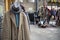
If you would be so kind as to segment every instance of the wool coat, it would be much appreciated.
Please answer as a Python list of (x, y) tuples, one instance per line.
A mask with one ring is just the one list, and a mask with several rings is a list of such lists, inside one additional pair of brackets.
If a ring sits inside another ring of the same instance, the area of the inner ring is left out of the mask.
[(2, 27), (3, 31), (2, 29), (2, 40), (30, 40), (29, 37), (29, 29), (28, 26), (29, 28), (28, 23), (27, 17), (24, 12), (20, 12), (20, 18), (19, 16), (20, 20), (19, 25), (19, 29), (17, 29), (16, 20), (15, 19), (15, 15), (11, 12), (10, 11), (4, 14), (4, 15)]

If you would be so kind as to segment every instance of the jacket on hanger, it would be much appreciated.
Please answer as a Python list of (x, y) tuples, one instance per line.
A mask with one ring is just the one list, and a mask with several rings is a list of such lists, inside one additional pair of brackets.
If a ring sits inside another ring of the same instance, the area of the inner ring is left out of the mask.
[(2, 33), (2, 40), (30, 40), (29, 37), (29, 33), (28, 22), (27, 17), (24, 12), (20, 12), (20, 18), (19, 16), (20, 19), (18, 32), (17, 34), (17, 26), (16, 28), (17, 25), (16, 24), (15, 15), (11, 12), (10, 11), (4, 14), (4, 15), (2, 27), (3, 28)]

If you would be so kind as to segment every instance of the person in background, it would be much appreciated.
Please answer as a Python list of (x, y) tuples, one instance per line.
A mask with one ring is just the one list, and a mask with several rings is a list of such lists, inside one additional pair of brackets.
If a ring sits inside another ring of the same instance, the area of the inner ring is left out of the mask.
[(55, 16), (54, 17), (54, 19), (55, 21), (56, 11), (53, 7), (51, 10), (51, 15)]
[(58, 23), (56, 23), (59, 27), (60, 25), (60, 8), (58, 11), (57, 9), (56, 16), (56, 22)]
[(44, 24), (47, 20), (48, 25), (51, 17), (50, 8), (49, 10), (46, 6), (45, 13), (46, 11), (46, 16), (44, 22)]

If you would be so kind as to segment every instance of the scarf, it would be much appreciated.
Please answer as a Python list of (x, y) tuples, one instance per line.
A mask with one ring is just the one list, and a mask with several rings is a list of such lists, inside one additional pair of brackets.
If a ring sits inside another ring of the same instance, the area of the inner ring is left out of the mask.
[(19, 16), (20, 12), (19, 11), (17, 12), (12, 9), (13, 10), (9, 10), (15, 15), (15, 17), (17, 28), (19, 27), (19, 20), (20, 14)]

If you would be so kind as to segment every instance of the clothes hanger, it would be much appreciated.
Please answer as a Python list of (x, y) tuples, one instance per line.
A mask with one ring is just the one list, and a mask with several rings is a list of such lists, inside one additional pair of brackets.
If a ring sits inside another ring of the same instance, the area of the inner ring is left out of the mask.
[(20, 4), (19, 0), (15, 0), (15, 2), (11, 4), (10, 10), (11, 9), (12, 9), (16, 12), (17, 12), (20, 11), (18, 12), (23, 11), (20, 9), (22, 9), (20, 5)]

